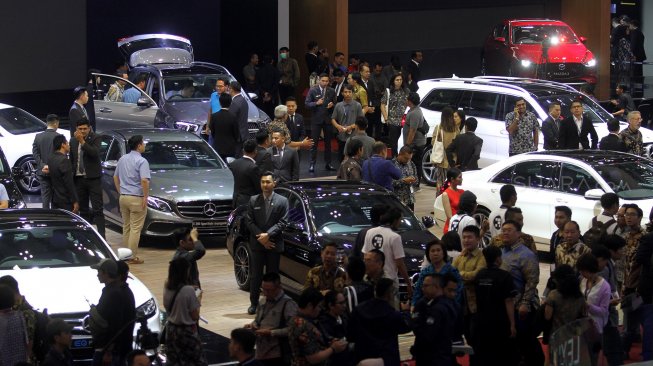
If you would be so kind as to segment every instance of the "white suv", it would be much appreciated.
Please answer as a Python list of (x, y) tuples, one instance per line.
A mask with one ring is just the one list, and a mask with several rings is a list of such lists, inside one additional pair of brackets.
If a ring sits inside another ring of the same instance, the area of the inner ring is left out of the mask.
[[(551, 102), (561, 103), (563, 117), (569, 116), (571, 101), (582, 100), (585, 113), (591, 119), (600, 138), (608, 134), (606, 123), (612, 116), (597, 103), (568, 85), (551, 81), (532, 79), (504, 77), (478, 77), (467, 79), (459, 78), (435, 79), (420, 81), (418, 90), (421, 100), (420, 106), (430, 129), (423, 158), (423, 167), (426, 184), (434, 184), (438, 170), (430, 163), (431, 143), (431, 136), (440, 122), (441, 110), (446, 107), (463, 110), (467, 117), (475, 117), (478, 121), (476, 134), (484, 140), (479, 167), (483, 167), (508, 157), (508, 133), (505, 126), (505, 116), (514, 109), (517, 98), (524, 98), (527, 103), (527, 109), (535, 113), (540, 124), (548, 117), (548, 107)], [(640, 127), (648, 156), (650, 156), (653, 139), (653, 131)], [(540, 134), (539, 143), (542, 151), (543, 138)], [(622, 128), (626, 127), (627, 123), (622, 123)], [(401, 136), (400, 143), (404, 140)]]

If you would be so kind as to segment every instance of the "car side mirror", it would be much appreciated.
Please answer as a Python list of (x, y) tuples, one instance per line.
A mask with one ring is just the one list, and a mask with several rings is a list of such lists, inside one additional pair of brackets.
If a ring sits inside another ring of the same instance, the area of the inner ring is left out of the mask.
[(494, 39), (495, 41), (500, 43), (504, 43), (506, 42), (506, 38), (504, 37), (495, 37)]
[(581, 43), (585, 44), (587, 40), (587, 38), (583, 36), (580, 36), (579, 39)]
[(422, 222), (427, 229), (433, 227), (435, 224), (435, 222), (432, 216), (423, 216), (422, 218)]
[(103, 161), (101, 164), (103, 168), (108, 169), (115, 170), (117, 166), (117, 161), (115, 160), (106, 160), (108, 161)]
[(230, 165), (236, 160), (234, 157), (227, 157), (226, 162), (229, 166)]
[(23, 175), (22, 169), (19, 167), (13, 167), (12, 166), (11, 171), (12, 176), (17, 177), (19, 177)]
[(118, 248), (117, 251), (118, 258), (121, 262), (122, 261), (128, 260), (132, 258), (133, 254), (132, 250), (128, 248)]
[(247, 93), (247, 94), (252, 101), (258, 100), (258, 98), (259, 98), (257, 94), (252, 92), (251, 92)]
[(286, 229), (290, 231), (297, 232), (303, 232), (304, 230), (304, 226), (302, 223), (296, 222), (288, 222), (286, 226)]
[(602, 196), (605, 192), (601, 189), (591, 189), (587, 191), (586, 190), (584, 197), (589, 200), (600, 200)]
[(148, 98), (144, 97), (140, 97), (137, 101), (137, 106), (142, 107), (148, 107), (152, 106), (152, 104)]

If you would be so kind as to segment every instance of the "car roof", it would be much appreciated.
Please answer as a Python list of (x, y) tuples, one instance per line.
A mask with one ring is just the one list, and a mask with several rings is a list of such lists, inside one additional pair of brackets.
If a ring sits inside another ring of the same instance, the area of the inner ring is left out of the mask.
[(143, 69), (143, 68), (160, 70), (160, 71), (164, 76), (175, 75), (182, 73), (194, 74), (215, 73), (231, 75), (229, 71), (223, 66), (216, 64), (201, 62), (193, 62), (190, 64), (165, 64), (147, 65), (139, 64), (132, 69)]
[(553, 81), (525, 78), (519, 78), (488, 76), (488, 77), (482, 76), (471, 78), (444, 78), (424, 80), (419, 82), (418, 85), (427, 87), (429, 89), (435, 88), (439, 84), (450, 86), (456, 86), (464, 88), (473, 88), (479, 86), (493, 87), (507, 89), (522, 93), (531, 93), (537, 97), (555, 94), (560, 94), (579, 93), (574, 89), (567, 85)]
[(194, 134), (187, 131), (176, 129), (154, 128), (132, 128), (128, 129), (122, 129), (102, 131), (101, 135), (110, 134), (122, 136), (126, 140), (136, 135), (142, 135), (145, 140), (150, 141), (168, 141), (172, 140), (187, 141), (187, 140), (194, 141), (200, 141), (202, 138)]
[(31, 223), (38, 222), (42, 224), (46, 223), (55, 223), (56, 225), (71, 226), (82, 225), (86, 226), (82, 219), (71, 213), (61, 210), (54, 210), (38, 208), (27, 208), (23, 209), (12, 209), (0, 210), (0, 229), (14, 228), (17, 223)]
[(343, 180), (321, 180), (311, 180), (301, 181), (285, 182), (278, 186), (280, 188), (286, 188), (293, 191), (309, 193), (311, 195), (319, 191), (349, 191), (354, 192), (363, 190), (367, 192), (386, 194), (390, 192), (381, 186), (372, 183), (364, 182), (355, 182)]
[(0, 109), (13, 108), (14, 108), (14, 106), (6, 104), (0, 103)]
[(649, 160), (636, 155), (614, 151), (596, 150), (549, 150), (547, 151), (542, 151), (527, 153), (526, 155), (531, 156), (544, 157), (548, 156), (575, 159), (584, 162), (590, 165), (601, 164), (601, 165), (625, 162), (639, 161), (644, 159)]
[(505, 21), (513, 25), (557, 25), (566, 26), (567, 24), (559, 20), (555, 20), (542, 18), (524, 18), (520, 19), (511, 19)]

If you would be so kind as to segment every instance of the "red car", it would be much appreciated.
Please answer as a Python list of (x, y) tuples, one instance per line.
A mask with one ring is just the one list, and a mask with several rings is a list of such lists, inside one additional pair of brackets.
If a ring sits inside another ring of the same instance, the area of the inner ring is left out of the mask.
[(569, 83), (596, 83), (596, 59), (590, 50), (584, 45), (586, 38), (577, 36), (571, 27), (562, 21), (543, 19), (523, 19), (519, 20), (506, 20), (494, 27), (493, 31), (487, 38), (482, 49), (482, 74), (487, 75), (497, 75), (546, 79)]

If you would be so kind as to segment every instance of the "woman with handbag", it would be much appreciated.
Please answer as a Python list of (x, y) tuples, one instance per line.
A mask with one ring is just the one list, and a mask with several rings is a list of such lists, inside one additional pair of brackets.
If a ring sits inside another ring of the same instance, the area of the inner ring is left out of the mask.
[(167, 322), (164, 329), (165, 335), (163, 342), (166, 346), (167, 366), (184, 365), (206, 365), (207, 363), (204, 359), (198, 329), (199, 312), (201, 306), (190, 279), (190, 263), (184, 258), (178, 258), (170, 261), (168, 276), (164, 289), (163, 303), (168, 315)]
[(381, 108), (382, 116), (388, 126), (388, 142), (393, 152), (393, 156), (398, 155), (398, 140), (402, 131), (402, 120), (406, 107), (406, 101), (410, 92), (408, 89), (403, 86), (403, 76), (400, 74), (395, 74), (390, 81), (390, 87), (381, 99)]
[[(432, 163), (436, 165), (439, 170), (439, 174), (436, 175), (436, 179), (438, 188), (442, 187), (444, 178), (449, 168), (449, 162), (444, 152), (451, 143), (460, 133), (460, 129), (456, 127), (454, 120), (454, 114), (453, 109), (449, 107), (444, 107), (441, 113), (441, 123), (436, 128), (432, 137), (432, 149), (431, 159)], [(456, 159), (454, 155), (454, 162)]]

